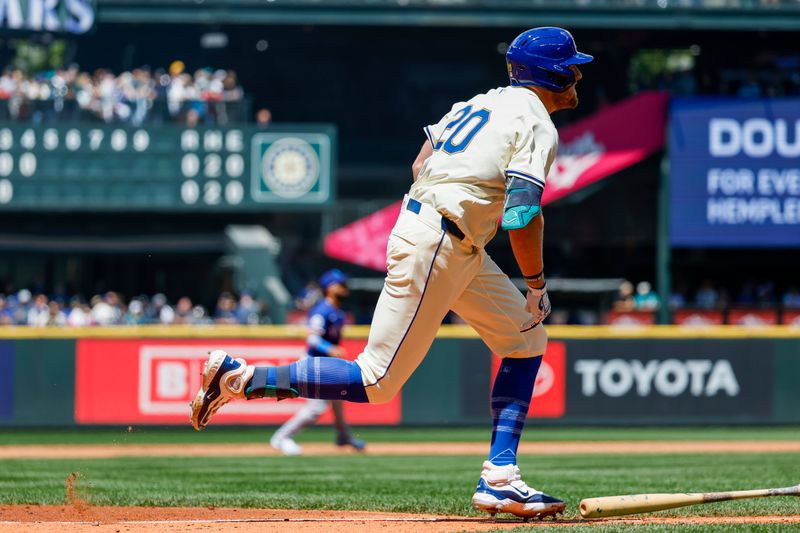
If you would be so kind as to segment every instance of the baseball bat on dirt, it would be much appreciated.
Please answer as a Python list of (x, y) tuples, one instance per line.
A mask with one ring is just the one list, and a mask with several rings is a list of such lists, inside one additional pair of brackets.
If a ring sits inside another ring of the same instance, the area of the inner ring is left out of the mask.
[(611, 496), (583, 499), (580, 504), (580, 513), (583, 518), (600, 518), (657, 511), (693, 505), (733, 500), (777, 496), (800, 496), (800, 485), (790, 487), (722, 492), (690, 493), (661, 493)]

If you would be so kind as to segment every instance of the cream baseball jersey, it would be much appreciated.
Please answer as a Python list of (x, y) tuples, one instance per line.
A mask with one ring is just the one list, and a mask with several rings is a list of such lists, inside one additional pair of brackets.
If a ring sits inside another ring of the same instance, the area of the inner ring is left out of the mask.
[(425, 162), (409, 193), (410, 197), (432, 206), (438, 211), (455, 222), (474, 245), (482, 248), (494, 235), (503, 210), (507, 178), (516, 177), (531, 181), (544, 188), (546, 176), (555, 157), (558, 141), (557, 131), (545, 107), (534, 92), (526, 88), (509, 86), (490, 90), (467, 101), (455, 104), (449, 113), (436, 124), (423, 128), (433, 148), (433, 153)]

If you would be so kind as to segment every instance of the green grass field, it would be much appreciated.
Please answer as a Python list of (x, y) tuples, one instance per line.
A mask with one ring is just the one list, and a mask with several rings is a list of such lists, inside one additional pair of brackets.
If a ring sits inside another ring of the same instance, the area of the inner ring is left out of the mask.
[[(440, 457), (349, 455), (330, 457), (241, 457), (194, 458), (176, 457), (61, 460), (0, 460), (0, 503), (64, 504), (66, 477), (72, 472), (79, 472), (78, 495), (95, 505), (218, 506), (306, 509), (344, 509), (446, 514), (476, 516), (469, 503), (483, 456)], [(577, 518), (578, 503), (583, 497), (643, 492), (673, 492), (741, 489), (795, 485), (800, 481), (800, 454), (652, 455), (521, 456), (518, 461), (528, 483), (564, 499), (568, 505), (567, 518)], [(270, 430), (212, 428), (200, 434), (187, 429), (159, 430), (1, 431), (0, 444), (111, 443), (208, 443), (266, 442)], [(798, 439), (799, 428), (607, 429), (528, 428), (527, 440), (717, 440)], [(800, 499), (775, 498), (722, 503), (663, 512), (671, 516), (800, 514)], [(411, 430), (389, 429), (365, 429), (358, 432), (369, 441), (473, 441), (488, 438), (488, 430), (462, 429)], [(782, 526), (732, 525), (674, 526), (629, 525), (597, 526), (572, 527), (567, 531), (778, 531)], [(304, 434), (300, 441), (330, 441), (333, 430), (316, 427)], [(551, 530), (538, 525), (515, 528), (514, 532)]]
[[(157, 443), (250, 443), (267, 442), (275, 427), (242, 428), (219, 426), (211, 426), (202, 432), (196, 432), (187, 425), (182, 427), (150, 428), (111, 428), (48, 429), (36, 430), (26, 429), (0, 430), (0, 445), (23, 444), (106, 444), (130, 443), (134, 444)], [(621, 427), (529, 427), (523, 440), (550, 441), (636, 441), (649, 440), (672, 441), (713, 440), (800, 440), (800, 427), (792, 426), (766, 427), (643, 427), (639, 428)], [(358, 435), (370, 442), (483, 442), (491, 437), (491, 428), (488, 424), (485, 428), (444, 427), (432, 428), (404, 428), (362, 427), (357, 430)], [(303, 431), (298, 437), (298, 442), (329, 442), (334, 438), (332, 429), (325, 427), (313, 427)]]

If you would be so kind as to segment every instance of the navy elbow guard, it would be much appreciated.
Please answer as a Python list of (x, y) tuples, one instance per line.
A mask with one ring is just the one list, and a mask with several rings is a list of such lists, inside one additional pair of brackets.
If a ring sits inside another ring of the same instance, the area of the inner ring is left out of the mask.
[(541, 212), (541, 199), (543, 192), (543, 188), (532, 182), (527, 180), (515, 177), (511, 177), (508, 183), (501, 227), (506, 230), (510, 230), (523, 228)]

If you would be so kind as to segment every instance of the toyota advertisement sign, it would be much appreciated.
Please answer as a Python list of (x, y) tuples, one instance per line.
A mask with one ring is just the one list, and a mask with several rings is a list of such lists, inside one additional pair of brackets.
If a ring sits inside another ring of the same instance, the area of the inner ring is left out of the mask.
[(677, 246), (700, 247), (800, 247), (800, 99), (774, 99), (754, 100), (702, 98), (673, 100), (671, 105), (669, 142), (670, 164), (670, 241)]
[(772, 377), (761, 369), (771, 366), (771, 354), (759, 350), (759, 345), (750, 341), (726, 342), (711, 342), (699, 340), (661, 341), (655, 344), (648, 340), (622, 341), (569, 342), (569, 371), (567, 375), (567, 413), (573, 418), (621, 419), (643, 421), (655, 421), (667, 419), (716, 418), (734, 420), (741, 417), (766, 416), (770, 414)]
[[(532, 396), (529, 415), (534, 418), (603, 423), (617, 421), (644, 423), (674, 420), (713, 419), (734, 421), (744, 418), (770, 417), (772, 377), (762, 369), (772, 365), (771, 353), (764, 353), (763, 344), (750, 341), (661, 340), (655, 343), (649, 340), (632, 340), (550, 341), (539, 371)], [(500, 357), (493, 356), (492, 372), (493, 377), (500, 365)]]

